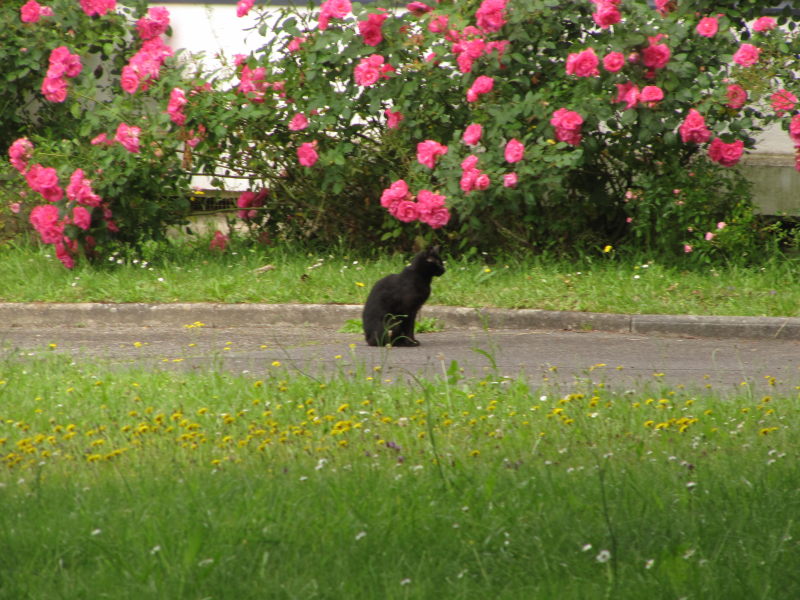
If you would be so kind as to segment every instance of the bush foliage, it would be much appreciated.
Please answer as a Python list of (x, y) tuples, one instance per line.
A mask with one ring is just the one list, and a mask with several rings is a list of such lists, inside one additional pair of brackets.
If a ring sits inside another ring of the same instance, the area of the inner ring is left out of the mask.
[[(19, 0), (0, 17), (13, 31), (7, 57), (24, 44), (42, 51), (15, 64), (13, 73), (25, 71), (19, 94), (42, 105), (26, 119), (2, 122), (7, 139), (26, 134), (33, 144), (21, 173), (35, 163), (56, 168), (59, 182), (68, 181), (78, 166), (94, 165), (86, 175), (103, 204), (92, 207), (90, 227), (76, 226), (72, 211), (83, 202), (66, 195), (55, 202), (67, 241), (51, 234), (70, 256), (82, 248), (157, 236), (186, 215), (190, 175), (205, 174), (220, 188), (245, 182), (250, 189), (238, 199), (240, 216), (261, 239), (300, 237), (326, 243), (344, 240), (350, 245), (404, 247), (416, 239), (444, 241), (454, 252), (502, 247), (584, 249), (632, 244), (654, 252), (684, 254), (709, 260), (719, 254), (738, 255), (759, 241), (747, 184), (736, 167), (744, 150), (754, 147), (754, 133), (778, 120), (800, 146), (800, 119), (792, 74), (800, 44), (792, 16), (762, 17), (759, 2), (622, 2), (615, 0), (493, 0), (410, 4), (397, 10), (392, 3), (351, 4), (348, 0), (328, 0), (318, 8), (263, 11), (258, 27), (265, 44), (256, 52), (231, 58), (228, 66), (211, 75), (183, 69), (173, 57), (164, 57), (154, 75), (134, 62), (150, 43), (133, 23), (144, 16), (145, 2), (121, 2), (122, 9), (91, 17), (80, 8), (102, 0), (52, 0), (55, 15), (32, 24), (19, 22)], [(51, 47), (64, 43), (84, 64), (63, 102), (46, 102), (38, 95)], [(88, 142), (102, 132), (112, 139), (119, 122), (141, 129), (138, 153), (120, 143), (92, 145)], [(57, 29), (65, 42), (27, 41), (39, 28)], [(249, 0), (239, 1), (240, 14), (259, 9)], [(29, 127), (52, 114), (52, 128)], [(138, 69), (139, 86), (132, 90), (132, 65)]]

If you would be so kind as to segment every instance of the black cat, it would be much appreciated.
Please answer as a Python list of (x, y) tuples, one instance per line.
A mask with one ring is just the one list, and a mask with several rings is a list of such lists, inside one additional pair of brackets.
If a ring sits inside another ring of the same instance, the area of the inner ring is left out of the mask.
[(437, 245), (418, 253), (413, 259), (411, 264), (400, 273), (388, 275), (375, 283), (366, 301), (362, 315), (362, 319), (366, 341), (371, 346), (418, 346), (419, 342), (414, 337), (415, 320), (419, 310), (430, 295), (432, 278), (443, 274), (445, 270)]

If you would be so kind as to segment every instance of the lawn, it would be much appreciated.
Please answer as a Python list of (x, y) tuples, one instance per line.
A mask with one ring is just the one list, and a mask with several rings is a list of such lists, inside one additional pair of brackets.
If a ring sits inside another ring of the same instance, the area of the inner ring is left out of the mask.
[(261, 379), (219, 372), (152, 372), (112, 369), (43, 351), (23, 360), (7, 359), (0, 370), (0, 598), (541, 598), (790, 599), (800, 595), (800, 527), (798, 393), (756, 397), (745, 387), (734, 396), (652, 384), (637, 390), (617, 391), (583, 381), (562, 389), (502, 378), (417, 380), (405, 385), (384, 382), (379, 371), (333, 374), (321, 381), (272, 365)]
[[(401, 270), (411, 256), (362, 257), (340, 248), (324, 253), (284, 247), (243, 248), (222, 254), (185, 244), (157, 245), (136, 258), (116, 256), (99, 265), (80, 264), (75, 270), (65, 270), (46, 248), (8, 245), (0, 248), (0, 302), (104, 302), (363, 303), (372, 284), (383, 275)], [(434, 281), (430, 304), (482, 307), (526, 308), (618, 313), (766, 316), (800, 316), (800, 264), (796, 258), (774, 258), (752, 268), (729, 263), (705, 268), (662, 263), (643, 257), (619, 257), (603, 255), (573, 261), (544, 257), (477, 257), (446, 260), (447, 272)]]

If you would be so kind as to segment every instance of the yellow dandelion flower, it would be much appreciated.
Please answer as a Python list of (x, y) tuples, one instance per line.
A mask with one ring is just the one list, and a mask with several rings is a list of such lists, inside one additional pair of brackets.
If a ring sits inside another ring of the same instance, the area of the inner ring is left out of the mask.
[(603, 249), (603, 253), (608, 253), (612, 251), (613, 249), (614, 248), (610, 245), (606, 245)]
[(276, 360), (272, 362), (272, 366), (275, 367), (279, 367), (281, 366), (281, 362), (277, 360)]

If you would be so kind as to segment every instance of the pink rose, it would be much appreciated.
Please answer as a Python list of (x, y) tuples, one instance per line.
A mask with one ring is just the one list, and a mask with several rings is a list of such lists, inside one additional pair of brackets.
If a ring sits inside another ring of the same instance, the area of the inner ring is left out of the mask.
[(771, 104), (773, 109), (779, 117), (783, 116), (783, 113), (794, 110), (798, 99), (796, 95), (786, 89), (782, 88), (770, 96)]
[(789, 129), (789, 134), (795, 146), (800, 147), (800, 113), (793, 116), (790, 122)]
[(707, 232), (704, 237), (705, 240), (707, 241), (711, 241), (715, 236), (716, 235), (710, 232)]
[(593, 19), (598, 26), (604, 29), (621, 21), (621, 15), (619, 10), (616, 5), (618, 3), (613, 0), (596, 0), (597, 7), (595, 11), (592, 15)]
[(302, 45), (306, 40), (306, 37), (294, 36), (287, 45), (288, 50), (293, 53), (298, 51)]
[(461, 163), (461, 169), (465, 171), (475, 168), (477, 164), (479, 159), (476, 155), (468, 155)]
[(653, 69), (660, 69), (665, 67), (668, 63), (671, 57), (671, 52), (669, 47), (665, 44), (659, 43), (664, 34), (650, 37), (648, 47), (644, 48), (642, 52), (642, 62), (644, 66)]
[(41, 91), (45, 98), (46, 99), (51, 102), (60, 103), (65, 101), (67, 96), (67, 81), (61, 78), (52, 78), (46, 77), (42, 82)]
[(49, 202), (57, 202), (63, 198), (63, 191), (60, 187), (56, 170), (50, 166), (46, 168), (39, 164), (33, 164), (25, 174), (26, 181), (31, 189), (40, 194), (43, 198)]
[(129, 65), (125, 65), (122, 69), (120, 80), (120, 84), (123, 90), (124, 91), (130, 94), (134, 94), (137, 90), (140, 84), (140, 79), (135, 70)]
[(482, 125), (476, 123), (472, 123), (466, 127), (462, 137), (462, 141), (467, 145), (473, 146), (478, 144), (482, 136)]
[(236, 4), (236, 16), (240, 18), (246, 16), (253, 7), (255, 0), (239, 0)]
[(664, 98), (663, 91), (657, 86), (645, 86), (641, 91), (639, 95), (639, 101), (649, 107), (653, 107)]
[(523, 144), (513, 137), (512, 139), (508, 141), (505, 148), (504, 157), (507, 162), (512, 163), (519, 162), (523, 157), (525, 149)]
[(448, 147), (432, 140), (426, 140), (417, 144), (417, 159), (419, 163), (433, 169), (435, 166), (436, 158), (447, 153)]
[(375, 84), (379, 79), (385, 70), (384, 57), (380, 55), (375, 54), (361, 59), (354, 69), (354, 77), (356, 84), (367, 87)]
[(54, 244), (63, 239), (63, 223), (59, 223), (59, 211), (58, 207), (52, 204), (33, 207), (29, 217), (30, 223), (39, 234), (43, 242), (47, 244)]
[(449, 24), (449, 19), (448, 15), (437, 15), (431, 19), (428, 25), (428, 30), (432, 33), (442, 33), (448, 30)]
[(583, 123), (583, 119), (581, 115), (575, 111), (571, 111), (565, 108), (560, 108), (554, 112), (550, 122), (555, 128), (568, 131), (579, 131)]
[(733, 61), (740, 66), (747, 67), (754, 65), (758, 61), (761, 49), (753, 45), (744, 42), (733, 55)]
[(116, 0), (80, 0), (80, 4), (82, 9), (87, 16), (102, 16), (116, 9)]
[(773, 29), (777, 26), (777, 21), (773, 17), (765, 16), (757, 18), (753, 25), (753, 30), (761, 33), (769, 31)]
[(412, 222), (418, 219), (419, 215), (418, 207), (417, 203), (410, 200), (400, 200), (389, 208), (390, 215), (403, 222)]
[(186, 118), (185, 114), (182, 112), (183, 108), (187, 103), (185, 93), (181, 88), (175, 87), (171, 92), (166, 113), (167, 112), (173, 122), (181, 127), (185, 124)]
[(478, 28), (485, 32), (496, 32), (500, 30), (506, 22), (504, 11), (506, 7), (506, 0), (483, 0), (476, 13), (476, 17)]
[(15, 169), (21, 173), (24, 173), (31, 156), (34, 146), (28, 139), (23, 137), (15, 140), (9, 148), (8, 152), (11, 164)]
[(481, 190), (485, 190), (490, 186), (491, 182), (489, 177), (486, 173), (481, 172), (477, 173), (474, 181), (474, 185), (475, 189)]
[(229, 237), (218, 230), (216, 230), (213, 235), (212, 239), (209, 244), (209, 250), (215, 251), (224, 252), (226, 249), (229, 242)]
[(703, 17), (698, 23), (696, 27), (696, 32), (700, 35), (709, 38), (714, 37), (718, 30), (718, 20), (714, 17)]
[(333, 18), (337, 19), (341, 19), (348, 15), (352, 10), (352, 6), (350, 0), (327, 0), (320, 5), (320, 13), (318, 19), (318, 28), (321, 30), (326, 30), (329, 24), (329, 20)]
[(390, 129), (394, 129), (398, 128), (400, 123), (404, 118), (401, 112), (397, 111), (393, 111), (387, 108), (384, 112), (387, 120), (387, 127)]
[(115, 134), (114, 141), (120, 143), (128, 152), (135, 153), (140, 153), (140, 145), (139, 137), (141, 132), (141, 128), (134, 126), (130, 126), (123, 122), (119, 124)]
[(40, 5), (36, 0), (30, 0), (20, 8), (20, 20), (24, 23), (35, 23), (39, 21), (42, 16), (54, 16), (53, 10), (49, 7)]
[(728, 86), (726, 93), (728, 100), (727, 106), (734, 109), (739, 109), (745, 104), (748, 98), (748, 95), (745, 89), (735, 83)]
[(421, 189), (417, 195), (417, 199), (419, 215), (419, 219), (423, 222), (427, 222), (428, 218), (433, 211), (444, 206), (446, 200), (445, 196), (434, 193), (426, 189)]
[(102, 199), (91, 189), (91, 181), (85, 178), (85, 175), (82, 169), (78, 168), (73, 173), (70, 178), (70, 182), (66, 189), (67, 198), (71, 201), (81, 204), (94, 207), (98, 206), (102, 203)]
[(640, 97), (640, 92), (638, 86), (630, 82), (623, 84), (616, 84), (618, 93), (614, 103), (626, 103), (626, 110), (634, 107), (638, 104)]
[(599, 72), (598, 68), (599, 60), (593, 48), (589, 48), (578, 53), (572, 53), (568, 55), (566, 63), (566, 70), (567, 74), (583, 77), (598, 76)]
[(687, 254), (692, 252), (693, 251), (693, 247), (691, 245), (685, 244), (683, 248), (684, 252), (687, 253)]
[(424, 2), (415, 1), (407, 4), (406, 9), (415, 16), (421, 16), (433, 10), (433, 8), (423, 3)]
[(717, 229), (720, 230), (724, 229), (727, 225), (725, 222), (718, 222), (717, 225)]
[(670, 12), (675, 9), (675, 0), (654, 0), (654, 6), (656, 10), (662, 17), (666, 16)]
[(612, 73), (620, 71), (623, 67), (625, 63), (625, 57), (623, 53), (619, 52), (612, 52), (603, 57), (603, 65), (605, 70)]
[(513, 172), (511, 173), (504, 174), (503, 179), (503, 183), (504, 187), (511, 188), (515, 188), (518, 182), (518, 174)]
[(91, 223), (91, 214), (85, 207), (78, 205), (73, 208), (73, 212), (72, 221), (76, 226), (83, 230), (88, 230)]
[(715, 138), (708, 147), (708, 155), (711, 160), (718, 163), (723, 166), (730, 167), (736, 165), (739, 161), (743, 153), (744, 143), (741, 139), (731, 143), (725, 143), (719, 138)]
[(141, 40), (148, 40), (159, 36), (165, 33), (170, 26), (169, 11), (164, 7), (153, 7), (148, 9), (147, 13), (136, 22), (137, 31)]
[(706, 125), (704, 118), (696, 109), (692, 108), (679, 128), (679, 132), (684, 143), (696, 143), (701, 144), (707, 142), (711, 135), (711, 132)]
[(303, 166), (310, 167), (316, 163), (318, 159), (318, 155), (316, 151), (316, 147), (317, 141), (303, 143), (297, 150), (298, 162)]
[(101, 133), (91, 140), (90, 143), (92, 145), (109, 145), (113, 144), (113, 140), (111, 140), (107, 137), (106, 133)]
[(389, 188), (383, 190), (380, 201), (382, 207), (389, 209), (398, 202), (410, 198), (409, 190), (406, 182), (401, 179), (392, 183)]
[(269, 193), (269, 189), (263, 189), (257, 193), (250, 191), (246, 191), (239, 195), (237, 199), (237, 208), (241, 209), (237, 212), (237, 216), (244, 220), (254, 219), (260, 211), (252, 210), (263, 206), (265, 200)]
[(287, 128), (291, 131), (301, 131), (307, 128), (309, 123), (308, 119), (304, 113), (298, 113), (293, 116)]
[(369, 46), (375, 46), (381, 43), (383, 39), (382, 32), (382, 26), (388, 15), (385, 12), (381, 13), (373, 13), (369, 14), (367, 20), (358, 22), (358, 30), (365, 44)]
[(468, 102), (476, 102), (479, 96), (488, 93), (493, 89), (494, 81), (492, 77), (482, 75), (477, 77), (470, 88), (468, 89), (466, 97)]

